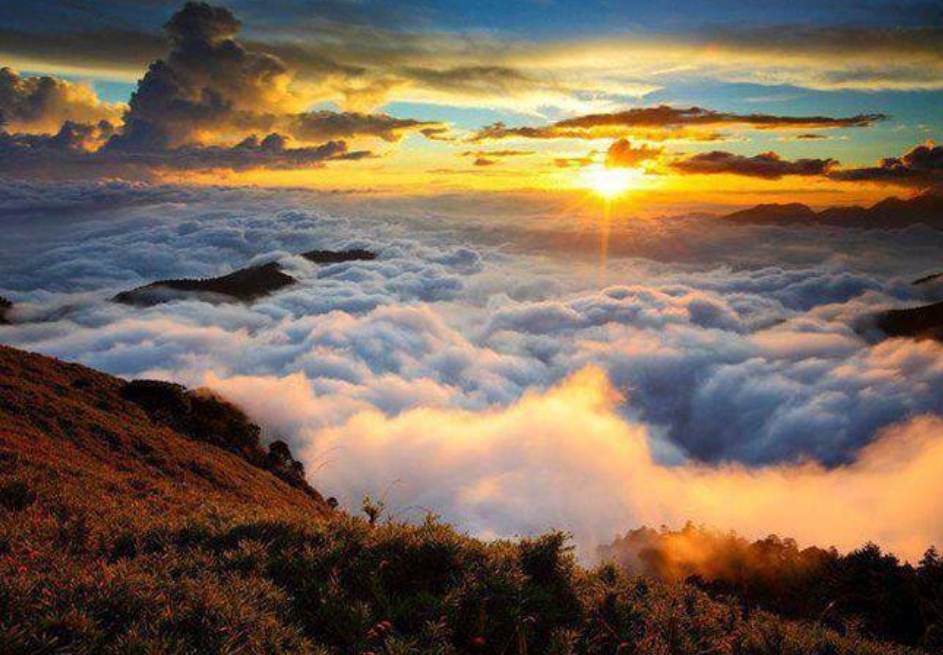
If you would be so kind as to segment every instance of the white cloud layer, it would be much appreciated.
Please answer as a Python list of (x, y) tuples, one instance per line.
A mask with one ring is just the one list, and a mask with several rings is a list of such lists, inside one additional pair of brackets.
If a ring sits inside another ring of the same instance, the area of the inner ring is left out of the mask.
[[(0, 294), (14, 300), (13, 326), (0, 327), (0, 342), (75, 360), (119, 375), (162, 377), (216, 388), (243, 406), (273, 435), (284, 436), (303, 457), (314, 485), (354, 507), (363, 493), (384, 494), (394, 512), (434, 511), (478, 534), (513, 535), (555, 527), (572, 530), (583, 549), (639, 524), (678, 523), (688, 518), (759, 535), (773, 530), (810, 542), (848, 547), (872, 538), (910, 557), (943, 535), (937, 498), (943, 473), (943, 395), (943, 347), (931, 342), (877, 341), (867, 329), (867, 316), (881, 306), (927, 300), (909, 280), (943, 267), (943, 239), (921, 226), (895, 232), (719, 226), (692, 219), (626, 222), (613, 229), (605, 274), (598, 267), (595, 225), (519, 201), (518, 213), (497, 213), (486, 203), (451, 198), (439, 214), (420, 202), (391, 204), (293, 191), (194, 189), (118, 184), (42, 188), (22, 183), (0, 188), (0, 225), (11, 238), (0, 253)], [(274, 258), (280, 260), (300, 283), (250, 306), (183, 301), (141, 310), (107, 302), (115, 292), (163, 278), (214, 275)], [(379, 259), (318, 267), (293, 254), (315, 248), (374, 248)]]

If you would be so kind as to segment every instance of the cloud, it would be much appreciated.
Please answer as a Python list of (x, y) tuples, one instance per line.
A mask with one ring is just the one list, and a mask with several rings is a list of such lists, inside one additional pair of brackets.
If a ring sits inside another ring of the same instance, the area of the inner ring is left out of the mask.
[[(494, 140), (513, 137), (538, 139), (619, 137), (633, 134), (692, 135), (686, 131), (695, 128), (701, 131), (725, 127), (733, 127), (763, 130), (824, 129), (869, 127), (888, 118), (882, 114), (862, 114), (846, 117), (810, 116), (785, 116), (766, 114), (738, 114), (697, 107), (682, 108), (665, 105), (633, 108), (617, 112), (585, 115), (559, 121), (540, 127), (508, 127), (502, 123), (495, 123), (480, 130), (472, 137), (472, 141)], [(714, 138), (709, 132), (705, 138)]]
[(563, 157), (555, 158), (553, 163), (556, 167), (560, 168), (583, 167), (588, 166), (593, 163), (593, 155), (596, 153), (590, 153), (592, 154), (582, 157)]
[(492, 65), (468, 65), (441, 69), (409, 67), (403, 69), (399, 72), (411, 81), (442, 91), (456, 92), (463, 95), (491, 97), (498, 93), (517, 93), (524, 89), (532, 89), (543, 85), (522, 70), (506, 66)]
[[(839, 9), (834, 24), (821, 24), (819, 8), (808, 8), (815, 19), (772, 24), (765, 21), (687, 28), (672, 20), (668, 33), (645, 21), (630, 32), (568, 38), (545, 35), (531, 38), (493, 30), (443, 29), (426, 13), (408, 3), (391, 9), (375, 3), (322, 2), (285, 8), (282, 19), (244, 4), (248, 17), (260, 16), (259, 27), (243, 42), (250, 51), (270, 53), (296, 72), (296, 78), (312, 93), (311, 102), (334, 101), (347, 110), (367, 111), (392, 101), (419, 101), (461, 106), (496, 107), (538, 115), (547, 108), (583, 113), (608, 109), (678, 82), (692, 79), (830, 90), (938, 90), (943, 87), (943, 59), (939, 47), (942, 31), (931, 14), (920, 15), (908, 4), (906, 20), (885, 9), (868, 25), (859, 6), (853, 16)], [(0, 54), (21, 68), (133, 81), (144, 67), (165, 50), (160, 35), (116, 21), (80, 19), (50, 30), (44, 17), (18, 11), (17, 19), (0, 31)]]
[(654, 148), (647, 146), (635, 147), (631, 142), (626, 139), (620, 139), (613, 142), (608, 149), (606, 157), (606, 166), (612, 168), (634, 168), (647, 161), (657, 159), (659, 155), (664, 151), (660, 148)]
[(250, 131), (270, 128), (273, 114), (284, 113), (286, 108), (300, 107), (300, 99), (289, 90), (290, 74), (284, 63), (274, 56), (249, 50), (234, 39), (240, 27), (239, 21), (226, 9), (190, 1), (167, 22), (165, 29), (172, 46), (168, 57), (152, 63), (130, 99), (123, 132), (112, 139), (109, 148), (129, 151), (167, 149), (205, 141), (207, 136), (230, 133), (235, 130)]
[(771, 151), (752, 156), (745, 156), (723, 151), (711, 151), (676, 160), (670, 164), (673, 169), (685, 174), (727, 174), (775, 180), (787, 176), (823, 176), (837, 165), (837, 161), (830, 159), (814, 159), (804, 158), (793, 161), (785, 160), (778, 154)]
[(501, 158), (528, 156), (536, 153), (533, 151), (506, 149), (504, 150), (471, 150), (461, 153), (462, 156), (471, 157), (478, 157)]
[(930, 142), (916, 146), (900, 157), (890, 157), (882, 159), (877, 166), (856, 168), (847, 168), (833, 172), (828, 176), (832, 179), (842, 181), (887, 183), (921, 188), (943, 183), (943, 147)]
[(389, 142), (399, 141), (406, 132), (415, 131), (425, 134), (427, 131), (445, 129), (440, 123), (396, 118), (383, 113), (369, 114), (350, 112), (317, 111), (298, 114), (290, 122), (290, 132), (297, 138), (307, 141), (320, 141), (327, 139), (350, 138), (356, 136), (374, 136)]
[[(899, 338), (870, 343), (855, 328), (878, 308), (926, 301), (910, 280), (937, 269), (943, 250), (932, 232), (920, 226), (894, 231), (725, 225), (687, 217), (613, 222), (605, 278), (600, 278), (597, 221), (575, 220), (573, 210), (479, 196), (361, 201), (292, 189), (206, 189), (121, 183), (43, 183), (0, 184), (6, 242), (0, 253), (0, 294), (17, 303), (16, 324), (0, 328), (0, 341), (91, 365), (119, 375), (157, 377), (213, 387), (245, 406), (271, 437), (284, 437), (305, 456), (316, 486), (355, 505), (362, 493), (379, 494), (396, 479), (388, 498), (395, 512), (420, 504), (482, 534), (512, 535), (553, 526), (572, 530), (587, 548), (640, 523), (681, 522), (688, 518), (759, 533), (775, 530), (808, 542), (856, 545), (866, 534), (902, 552), (917, 552), (937, 527), (925, 506), (902, 509), (895, 470), (922, 471), (934, 441), (913, 435), (939, 432), (937, 423), (913, 423), (914, 417), (943, 415), (943, 346)], [(188, 299), (141, 311), (107, 301), (118, 291), (167, 277), (206, 277), (272, 259), (280, 261), (299, 283), (252, 305), (217, 305)], [(377, 260), (318, 267), (291, 254), (310, 249), (375, 249)], [(786, 488), (824, 503), (821, 516), (790, 503)], [(871, 447), (885, 442), (901, 468), (879, 468)], [(873, 521), (861, 509), (902, 513), (894, 522)], [(884, 506), (878, 489), (896, 498)]]
[[(936, 491), (943, 466), (942, 422), (933, 416), (905, 422), (886, 431), (848, 466), (830, 470), (812, 463), (785, 464), (751, 469), (736, 465), (660, 464), (650, 446), (650, 436), (642, 425), (625, 421), (617, 410), (621, 398), (599, 369), (586, 368), (544, 393), (530, 392), (507, 408), (479, 411), (430, 408), (410, 410), (392, 418), (371, 410), (358, 412), (341, 425), (312, 432), (301, 455), (308, 465), (320, 463), (314, 484), (337, 492), (351, 505), (365, 491), (376, 493), (395, 480), (400, 482), (388, 492), (395, 511), (411, 507), (431, 508), (474, 533), (488, 536), (527, 534), (555, 527), (572, 530), (586, 554), (620, 526), (680, 524), (689, 519), (734, 529), (753, 538), (786, 531), (804, 544), (830, 544), (847, 550), (871, 539), (908, 558), (918, 558), (929, 544), (943, 540), (943, 526), (938, 518), (943, 507)], [(233, 394), (258, 410), (268, 396), (285, 397), (278, 387), (250, 399), (254, 386), (243, 381), (243, 392)], [(318, 412), (320, 401), (309, 393), (294, 397), (293, 412)]]
[(331, 141), (315, 146), (291, 147), (284, 136), (273, 133), (261, 139), (254, 135), (246, 138), (234, 146), (187, 145), (174, 148), (148, 149), (130, 152), (106, 147), (91, 149), (102, 142), (102, 130), (93, 126), (65, 123), (55, 136), (0, 133), (0, 172), (8, 174), (25, 174), (41, 177), (121, 176), (127, 178), (146, 178), (158, 172), (197, 170), (295, 169), (320, 167), (329, 161), (365, 159), (373, 155), (368, 150), (350, 151), (345, 141)]
[[(292, 86), (293, 75), (285, 63), (276, 56), (252, 50), (235, 39), (242, 25), (228, 9), (190, 1), (168, 21), (164, 28), (172, 48), (166, 57), (153, 62), (139, 82), (119, 122), (90, 121), (104, 115), (114, 119), (118, 107), (99, 103), (92, 90), (50, 78), (21, 78), (7, 68), (0, 73), (0, 128), (0, 147), (5, 155), (0, 168), (7, 175), (77, 176), (120, 175), (148, 179), (163, 172), (186, 170), (228, 170), (308, 168), (333, 160), (358, 160), (372, 155), (368, 150), (349, 150), (345, 138), (372, 137), (393, 143), (410, 131), (424, 131), (436, 137), (445, 127), (439, 123), (352, 112), (301, 111), (306, 102)], [(35, 135), (13, 130), (29, 127), (51, 127), (51, 134)], [(301, 143), (297, 146), (288, 145), (290, 138)]]
[[(943, 63), (939, 43), (943, 35), (943, 28), (932, 24), (936, 17), (919, 26), (889, 26), (784, 24), (747, 29), (711, 28), (702, 33), (702, 43), (709, 43), (718, 48), (717, 59), (738, 62), (754, 61), (767, 75), (768, 84), (786, 83), (818, 89), (893, 90), (940, 89), (940, 74)], [(749, 73), (745, 71), (735, 74), (742, 79), (749, 78)], [(761, 58), (766, 58), (769, 63), (762, 65)]]
[(0, 71), (0, 129), (13, 132), (32, 133), (45, 133), (56, 132), (64, 122), (95, 124), (104, 121), (114, 123), (120, 117), (121, 105), (101, 103), (89, 86), (75, 84), (47, 76), (22, 76), (10, 68), (4, 66)]

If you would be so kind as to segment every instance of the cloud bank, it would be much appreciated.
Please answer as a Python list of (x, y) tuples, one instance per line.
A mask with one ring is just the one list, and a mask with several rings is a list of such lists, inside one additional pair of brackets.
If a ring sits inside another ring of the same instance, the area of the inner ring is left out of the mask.
[[(18, 184), (0, 187), (0, 218), (11, 237), (0, 255), (0, 294), (14, 301), (13, 325), (0, 327), (0, 340), (132, 377), (159, 377), (213, 387), (244, 406), (272, 438), (284, 436), (303, 457), (315, 485), (355, 508), (363, 493), (386, 494), (391, 509), (409, 516), (428, 508), (479, 534), (513, 535), (554, 527), (573, 530), (585, 550), (641, 523), (703, 521), (755, 535), (777, 530), (807, 542), (852, 545), (871, 537), (910, 557), (940, 536), (938, 492), (943, 346), (929, 341), (882, 340), (868, 328), (868, 317), (878, 308), (924, 302), (934, 289), (911, 286), (910, 280), (938, 270), (943, 253), (937, 234), (920, 226), (889, 232), (816, 227), (796, 231), (774, 227), (723, 225), (683, 218), (614, 223), (605, 273), (599, 269), (597, 225), (566, 212), (558, 216), (538, 207), (495, 213), (476, 195), (454, 215), (400, 199), (386, 212), (379, 203), (292, 190), (204, 189), (112, 183), (63, 186)], [(217, 305), (188, 299), (142, 310), (108, 302), (115, 292), (166, 277), (206, 277), (277, 259), (299, 284), (251, 305)], [(377, 260), (317, 267), (291, 253), (357, 247), (377, 251)]]
[(916, 419), (884, 433), (848, 466), (829, 471), (814, 463), (758, 467), (659, 464), (653, 455), (645, 427), (625, 421), (615, 409), (620, 398), (599, 369), (586, 368), (544, 393), (530, 393), (505, 410), (483, 412), (425, 409), (410, 410), (391, 419), (376, 411), (361, 412), (342, 425), (316, 434), (304, 456), (311, 462), (331, 462), (320, 471), (327, 487), (343, 487), (343, 472), (355, 469), (376, 480), (402, 480), (398, 493), (403, 502), (463, 517), (463, 524), (478, 534), (500, 535), (534, 532), (556, 524), (573, 530), (584, 547), (605, 541), (615, 525), (679, 525), (692, 516), (710, 525), (733, 526), (741, 533), (757, 537), (784, 530), (804, 544), (827, 543), (848, 550), (870, 539), (908, 557), (919, 557), (926, 545), (943, 539), (938, 479), (943, 469), (943, 423), (938, 417)]
[(667, 105), (639, 107), (617, 112), (589, 114), (561, 120), (541, 127), (508, 127), (502, 123), (496, 123), (480, 130), (472, 137), (473, 141), (503, 139), (512, 137), (534, 139), (590, 139), (610, 137), (639, 136), (656, 139), (681, 136), (711, 140), (717, 137), (711, 130), (724, 127), (734, 127), (764, 130), (798, 129), (802, 130), (869, 127), (888, 118), (882, 114), (861, 114), (845, 117), (809, 116), (784, 116), (768, 114), (739, 114), (696, 107), (675, 107)]

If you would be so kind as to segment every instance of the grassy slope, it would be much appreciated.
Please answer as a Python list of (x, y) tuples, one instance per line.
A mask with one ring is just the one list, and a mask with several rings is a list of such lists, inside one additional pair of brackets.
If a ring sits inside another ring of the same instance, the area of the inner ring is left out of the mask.
[(0, 347), (0, 653), (84, 652), (93, 653), (218, 653), (528, 653), (896, 653), (905, 651), (756, 612), (746, 616), (737, 606), (713, 601), (693, 587), (629, 578), (610, 569), (588, 572), (575, 566), (559, 533), (521, 542), (480, 543), (431, 520), (420, 526), (377, 525), (331, 512), (318, 496), (310, 496), (227, 452), (154, 425), (141, 410), (118, 395), (123, 382), (87, 369)]

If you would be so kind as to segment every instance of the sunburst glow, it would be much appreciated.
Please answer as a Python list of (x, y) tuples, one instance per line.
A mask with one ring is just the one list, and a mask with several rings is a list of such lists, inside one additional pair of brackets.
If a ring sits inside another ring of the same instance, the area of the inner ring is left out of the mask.
[(620, 196), (633, 188), (635, 179), (632, 170), (624, 168), (612, 168), (599, 165), (585, 168), (581, 173), (582, 182), (584, 186), (607, 200)]

